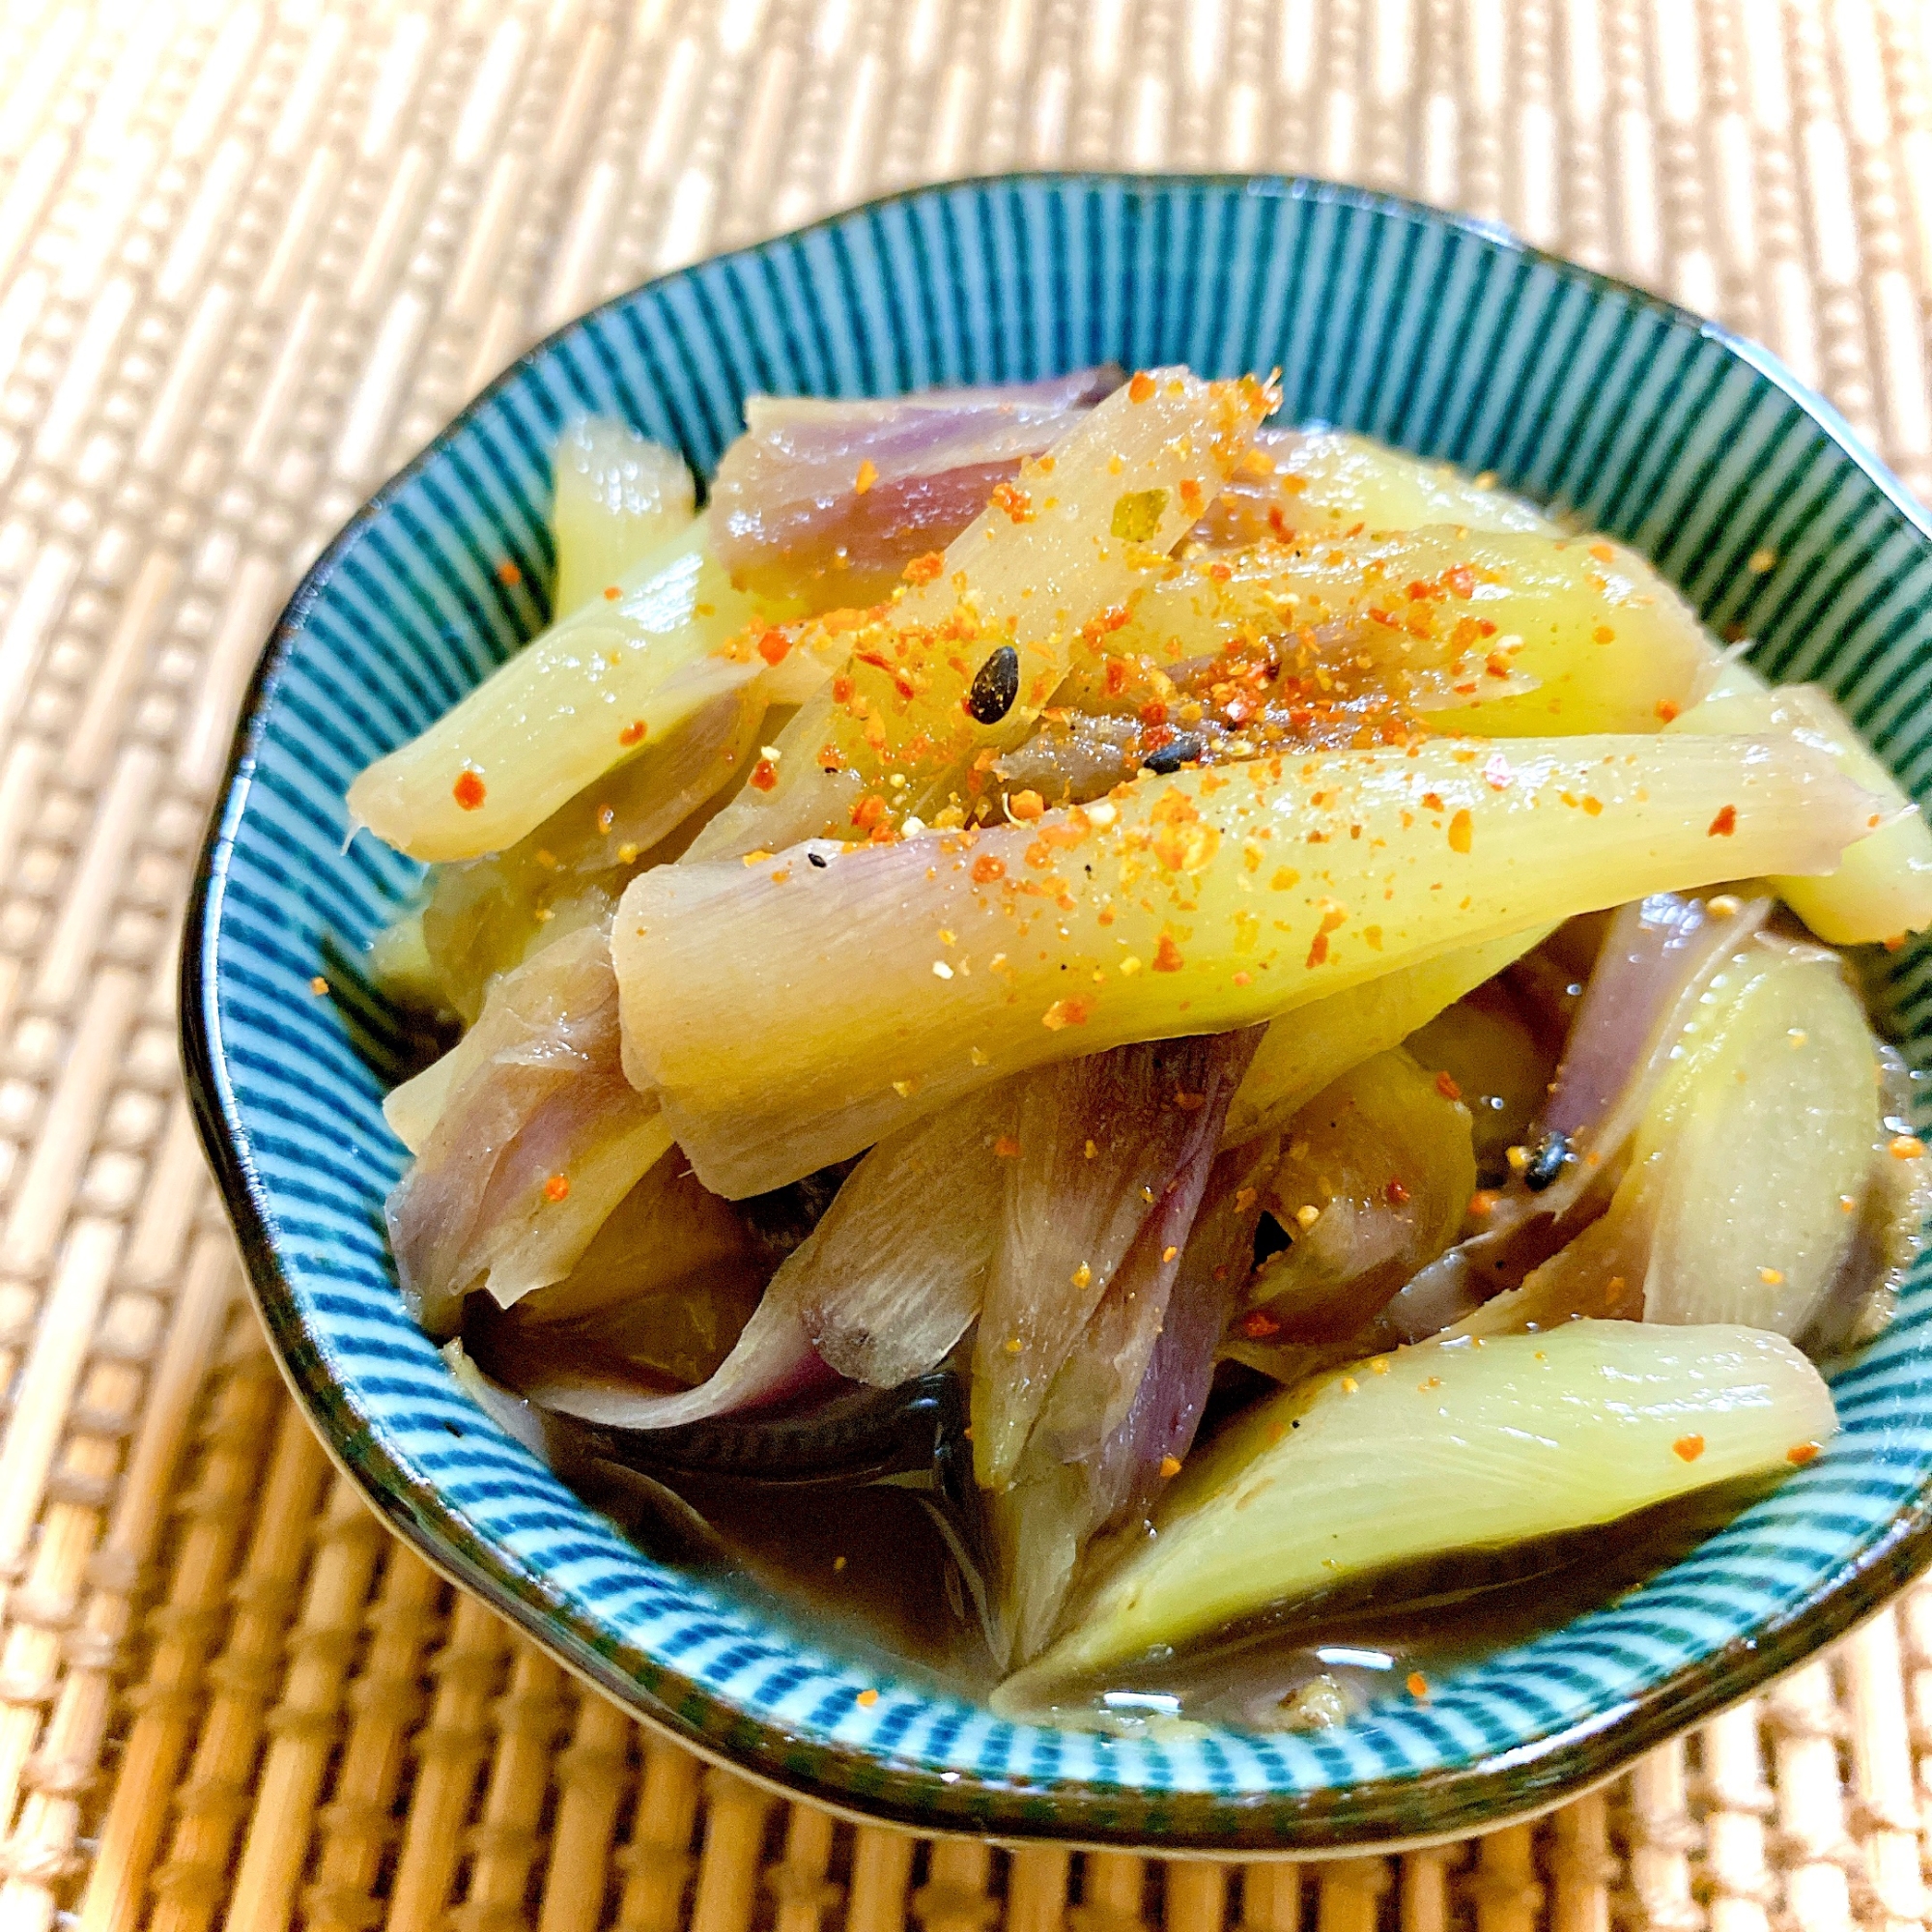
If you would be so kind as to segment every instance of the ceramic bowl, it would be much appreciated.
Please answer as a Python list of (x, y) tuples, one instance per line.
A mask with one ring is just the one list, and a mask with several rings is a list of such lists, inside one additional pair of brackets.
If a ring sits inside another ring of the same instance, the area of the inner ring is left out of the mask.
[[(1834, 1381), (1843, 1431), (1823, 1456), (1677, 1565), (1623, 1599), (1329, 1732), (1122, 1740), (1017, 1725), (876, 1665), (640, 1553), (472, 1406), (402, 1308), (382, 1231), (381, 1204), (405, 1159), (378, 1108), (412, 1029), (358, 972), (363, 946), (413, 885), (418, 869), (364, 836), (347, 843), (343, 790), (361, 766), (420, 730), (547, 620), (549, 446), (568, 412), (612, 412), (710, 472), (753, 391), (852, 395), (1040, 376), (1100, 361), (1283, 372), (1287, 419), (1350, 426), (1564, 505), (1650, 555), (1723, 637), (1748, 636), (1769, 674), (1826, 682), (1908, 785), (1932, 786), (1932, 546), (1925, 518), (1833, 412), (1757, 349), (1664, 302), (1429, 209), (1303, 180), (1033, 177), (933, 187), (660, 279), (568, 327), (512, 368), (355, 518), (301, 584), (264, 653), (199, 875), (183, 965), (186, 1061), (200, 1122), (286, 1375), (324, 1438), (399, 1533), (578, 1672), (706, 1754), (836, 1806), (922, 1828), (1190, 1851), (1320, 1851), (1427, 1840), (1551, 1804), (1751, 1690), (1869, 1612), (1932, 1555), (1932, 1267), (1913, 1283), (1894, 1327)], [(1912, 948), (1878, 970), (1881, 1009), (1917, 1058), (1932, 1046), (1926, 950)]]

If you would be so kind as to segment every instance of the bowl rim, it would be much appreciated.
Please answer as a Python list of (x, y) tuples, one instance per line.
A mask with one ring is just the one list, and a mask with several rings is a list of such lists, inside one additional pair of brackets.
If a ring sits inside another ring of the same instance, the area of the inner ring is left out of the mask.
[[(1195, 1856), (1325, 1858), (1435, 1844), (1542, 1813), (1608, 1780), (1648, 1751), (1740, 1702), (1870, 1617), (1932, 1562), (1932, 1490), (1922, 1491), (1864, 1553), (1839, 1569), (1822, 1594), (1668, 1674), (1635, 1698), (1520, 1747), (1459, 1766), (1298, 1792), (1265, 1790), (1229, 1795), (962, 1771), (947, 1779), (859, 1743), (792, 1740), (781, 1722), (750, 1712), (545, 1596), (426, 1484), (405, 1471), (324, 1366), (269, 1231), (268, 1196), (250, 1160), (220, 1044), (214, 952), (230, 862), (269, 710), (310, 611), (344, 556), (450, 442), (461, 424), (587, 323), (707, 264), (801, 239), (866, 215), (967, 189), (1017, 185), (1167, 193), (1189, 187), (1339, 205), (1464, 234), (1713, 340), (1792, 400), (1931, 548), (1932, 521), (1835, 408), (1761, 345), (1663, 297), (1525, 242), (1501, 223), (1305, 174), (1071, 170), (970, 175), (895, 191), (648, 278), (559, 325), (512, 361), (358, 508), (309, 567), (276, 619), (248, 682), (190, 889), (180, 956), (179, 1009), (184, 1075), (197, 1127), (282, 1377), (329, 1455), (398, 1536), (439, 1574), (476, 1594), (575, 1674), (706, 1760), (859, 1822), (884, 1822), (920, 1833)], [(1426, 1805), (1428, 1829), (1411, 1829)]]

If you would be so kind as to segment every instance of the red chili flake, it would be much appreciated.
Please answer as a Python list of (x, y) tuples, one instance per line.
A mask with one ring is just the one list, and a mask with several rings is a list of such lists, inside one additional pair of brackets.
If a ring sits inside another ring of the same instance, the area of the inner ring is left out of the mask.
[(457, 777), (452, 787), (452, 795), (459, 808), (467, 811), (478, 810), (485, 803), (486, 789), (483, 780), (474, 770), (465, 769)]
[(860, 496), (866, 495), (878, 479), (878, 471), (876, 466), (870, 459), (862, 459), (857, 470), (854, 483), (854, 494)]
[(1135, 373), (1128, 385), (1129, 401), (1138, 404), (1149, 400), (1155, 394), (1155, 384), (1150, 375), (1144, 371)]
[(1107, 659), (1102, 684), (1108, 696), (1117, 696), (1125, 688), (1129, 673), (1127, 664), (1120, 658), (1111, 656)]
[(1706, 1445), (1704, 1437), (1698, 1434), (1689, 1434), (1675, 1440), (1672, 1445), (1673, 1453), (1681, 1460), (1688, 1463), (1696, 1461), (1704, 1452)]
[(844, 673), (840, 673), (832, 678), (831, 691), (834, 701), (841, 705), (849, 703), (854, 695), (854, 683), (850, 676)]
[(1311, 970), (1325, 963), (1328, 957), (1329, 946), (1328, 935), (1324, 932), (1318, 932), (1312, 941), (1305, 962), (1306, 967)]
[(776, 628), (767, 631), (759, 640), (756, 648), (760, 657), (769, 665), (776, 666), (781, 663), (791, 648), (791, 640)]
[(888, 808), (884, 798), (876, 794), (866, 794), (851, 807), (850, 821), (855, 827), (869, 833), (884, 822)]
[(647, 725), (644, 720), (634, 720), (620, 730), (618, 734), (619, 744), (629, 747), (640, 743), (646, 735)]
[(1006, 875), (1006, 867), (1003, 861), (990, 854), (980, 854), (974, 862), (971, 873), (974, 883), (980, 885), (992, 884)]
[(1157, 700), (1151, 700), (1140, 707), (1138, 715), (1144, 724), (1154, 726), (1165, 724), (1168, 717), (1167, 708), (1164, 702)]
[(1500, 1197), (1494, 1190), (1479, 1189), (1471, 1197), (1467, 1210), (1470, 1217), (1485, 1218), (1493, 1211)]
[(1030, 494), (1013, 484), (1004, 481), (995, 485), (990, 495), (990, 502), (1004, 511), (1014, 524), (1022, 524), (1034, 520), (1035, 514)]
[(496, 575), (498, 581), (506, 586), (514, 586), (522, 582), (522, 569), (513, 561), (505, 560), (497, 567)]
[(1170, 935), (1162, 934), (1157, 944), (1152, 963), (1153, 971), (1170, 973), (1179, 971), (1184, 963), (1183, 956)]
[(1436, 1074), (1435, 1083), (1437, 1091), (1445, 1099), (1453, 1102), (1462, 1100), (1463, 1094), (1460, 1086), (1446, 1069)]
[(1488, 675), (1499, 679), (1507, 678), (1511, 673), (1511, 668), (1508, 662), (1500, 652), (1491, 652), (1485, 660), (1485, 669)]
[(1005, 1159), (1017, 1158), (1022, 1151), (1019, 1141), (1010, 1135), (1002, 1134), (995, 1140), (993, 1150), (996, 1157)]
[(568, 1197), (571, 1185), (568, 1176), (562, 1173), (555, 1173), (549, 1177), (544, 1184), (543, 1192), (548, 1200), (554, 1203), (561, 1202)]
[(1448, 587), (1458, 598), (1466, 600), (1472, 596), (1475, 585), (1474, 573), (1468, 564), (1458, 564), (1445, 571), (1443, 581)]
[(1736, 829), (1737, 817), (1735, 806), (1726, 804), (1715, 816), (1708, 829), (1708, 837), (1728, 837), (1733, 835)]
[(1427, 1700), (1430, 1694), (1430, 1689), (1427, 1679), (1420, 1670), (1409, 1672), (1406, 1680), (1406, 1687), (1411, 1696), (1419, 1700)]
[(1406, 1204), (1410, 1198), (1410, 1193), (1399, 1179), (1391, 1178), (1384, 1190), (1384, 1197), (1389, 1205), (1398, 1206)]
[(1680, 707), (1670, 699), (1664, 698), (1658, 701), (1654, 711), (1661, 722), (1666, 724), (1675, 720), (1680, 714)]
[(776, 788), (778, 781), (778, 770), (769, 757), (760, 757), (754, 766), (749, 781), (752, 787), (761, 792), (770, 792)]
[(1251, 1340), (1260, 1341), (1268, 1340), (1280, 1333), (1281, 1321), (1264, 1310), (1257, 1309), (1245, 1316), (1240, 1325), (1244, 1335)]
[(1795, 1445), (1787, 1450), (1785, 1461), (1797, 1466), (1802, 1466), (1815, 1460), (1821, 1452), (1821, 1445), (1813, 1440)]

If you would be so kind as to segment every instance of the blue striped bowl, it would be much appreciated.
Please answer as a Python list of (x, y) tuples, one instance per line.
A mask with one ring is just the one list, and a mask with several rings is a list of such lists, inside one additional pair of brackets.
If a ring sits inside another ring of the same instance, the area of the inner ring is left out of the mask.
[[(1914, 1280), (1896, 1325), (1834, 1384), (1845, 1430), (1824, 1456), (1654, 1582), (1559, 1631), (1449, 1675), (1425, 1705), (1389, 1705), (1329, 1733), (1119, 1741), (1023, 1726), (890, 1674), (642, 1555), (467, 1402), (399, 1302), (379, 1209), (404, 1160), (378, 1109), (411, 1029), (358, 973), (362, 946), (414, 884), (417, 868), (364, 837), (345, 846), (344, 788), (360, 766), (421, 729), (546, 621), (548, 448), (569, 411), (614, 412), (710, 471), (753, 391), (855, 394), (1037, 376), (1100, 361), (1186, 363), (1210, 374), (1283, 368), (1289, 417), (1347, 424), (1563, 504), (1651, 555), (1722, 635), (1750, 636), (1769, 673), (1826, 681), (1921, 799), (1932, 784), (1932, 550), (1925, 519), (1830, 410), (1751, 346), (1658, 300), (1427, 209), (1300, 180), (1066, 178), (995, 180), (913, 193), (667, 277), (584, 317), (517, 364), (356, 518), (302, 583), (262, 659), (199, 877), (183, 965), (186, 1061), (201, 1123), (286, 1374), (326, 1440), (407, 1540), (618, 1700), (711, 1755), (839, 1806), (921, 1827), (1184, 1849), (1320, 1851), (1444, 1835), (1553, 1803), (1753, 1689), (1875, 1607), (1932, 1554), (1932, 1268)], [(1886, 962), (1879, 998), (1917, 1059), (1932, 1046), (1926, 948)]]

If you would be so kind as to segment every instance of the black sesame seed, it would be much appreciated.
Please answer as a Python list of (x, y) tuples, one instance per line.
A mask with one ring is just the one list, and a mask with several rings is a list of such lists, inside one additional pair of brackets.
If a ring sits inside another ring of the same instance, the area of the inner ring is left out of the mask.
[(966, 707), (973, 718), (981, 724), (995, 724), (1005, 718), (1014, 703), (1019, 687), (1019, 662), (1016, 650), (1012, 645), (1003, 645), (994, 651), (980, 667), (972, 683), (966, 701)]
[(1566, 1135), (1553, 1131), (1545, 1135), (1532, 1153), (1523, 1171), (1524, 1183), (1531, 1192), (1541, 1193), (1553, 1183), (1571, 1153), (1570, 1145)]
[(1200, 759), (1204, 748), (1200, 738), (1191, 734), (1179, 735), (1151, 754), (1144, 760), (1145, 768), (1158, 775), (1169, 775), (1179, 769), (1182, 765)]
[(815, 852), (807, 854), (810, 865), (819, 868), (827, 868), (828, 862), (824, 856)]

